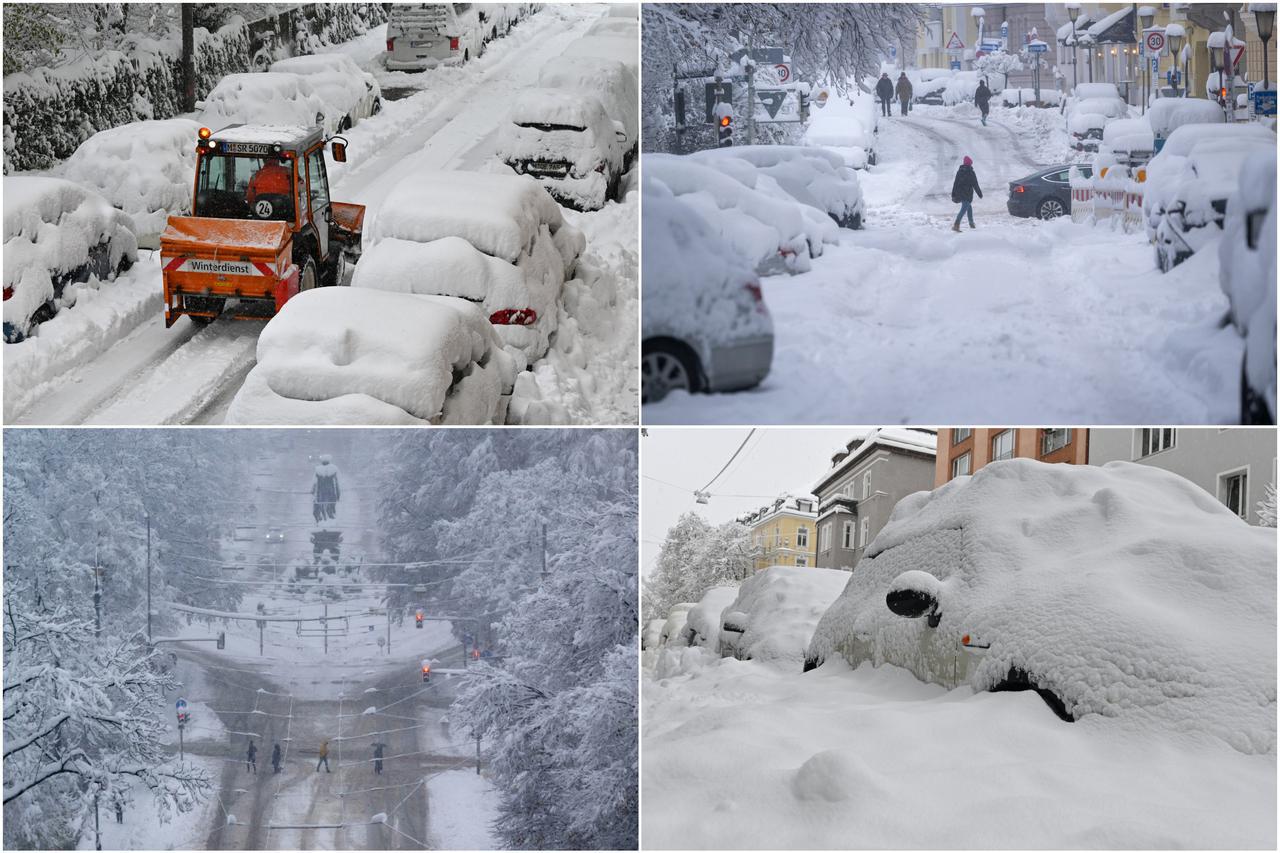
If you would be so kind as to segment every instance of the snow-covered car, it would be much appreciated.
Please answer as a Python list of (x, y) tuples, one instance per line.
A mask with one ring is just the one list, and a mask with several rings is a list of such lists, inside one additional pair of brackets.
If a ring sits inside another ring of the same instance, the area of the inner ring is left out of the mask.
[(1251, 526), (1200, 487), (1172, 472), (1141, 464), (1114, 461), (1103, 466), (1050, 464), (1028, 459), (997, 461), (930, 492), (919, 492), (900, 501), (854, 571), (847, 588), (821, 619), (806, 655), (806, 670), (841, 656), (852, 666), (889, 664), (905, 668), (922, 681), (976, 691), (1035, 690), (1063, 720), (1078, 720), (1090, 714), (1127, 719), (1135, 728), (1160, 723), (1215, 734), (1243, 751), (1275, 749), (1276, 531)]
[(1067, 118), (1067, 128), (1074, 148), (1078, 151), (1096, 151), (1103, 136), (1106, 125), (1112, 120), (1125, 117), (1128, 112), (1127, 105), (1120, 99), (1091, 98), (1076, 102), (1069, 111)]
[(943, 94), (947, 87), (953, 73), (950, 69), (932, 68), (911, 69), (907, 73), (912, 85), (912, 99), (914, 104), (937, 105), (944, 105)]
[(1248, 123), (1193, 123), (1181, 124), (1172, 130), (1157, 155), (1147, 164), (1143, 198), (1143, 211), (1148, 238), (1154, 242), (1156, 229), (1163, 217), (1168, 203), (1184, 175), (1187, 157), (1193, 148), (1202, 142), (1250, 139), (1268, 141), (1274, 146), (1276, 142), (1275, 132), (1260, 124)]
[(1099, 157), (1095, 162), (1095, 168), (1101, 169), (1101, 164), (1114, 162), (1133, 167), (1139, 166), (1149, 161), (1154, 154), (1154, 136), (1152, 128), (1145, 117), (1131, 119), (1125, 118), (1112, 120), (1105, 125), (1099, 151)]
[(345, 112), (335, 104), (327, 103), (314, 89), (307, 79), (299, 75), (276, 72), (238, 73), (225, 75), (203, 101), (197, 103), (204, 125), (218, 131), (233, 124), (313, 127), (320, 125), (326, 135), (336, 133), (345, 118)]
[(1246, 159), (1255, 152), (1268, 152), (1275, 157), (1274, 141), (1244, 138), (1218, 140), (1204, 140), (1193, 146), (1165, 199), (1163, 213), (1155, 229), (1155, 249), (1157, 266), (1166, 272), (1185, 260), (1221, 235), (1228, 199), (1237, 189), (1239, 176)]
[(598, 98), (577, 91), (545, 88), (522, 89), (520, 97), (514, 100), (506, 120), (500, 128), (497, 144), (497, 155), (518, 174), (533, 177), (562, 204), (581, 211), (599, 210), (607, 201), (618, 199), (625, 166), (626, 132), (622, 124), (611, 119)]
[(680, 645), (685, 643), (682, 634), (690, 610), (696, 606), (696, 602), (688, 602), (674, 605), (668, 615), (660, 632), (659, 641), (659, 646)]
[(137, 239), (133, 220), (97, 193), (63, 178), (9, 176), (4, 178), (3, 307), (3, 334), (6, 343), (16, 343), (29, 336), (38, 324), (53, 317), (64, 306), (75, 303), (74, 283), (112, 280), (137, 260)]
[(753, 145), (709, 149), (691, 154), (694, 159), (719, 167), (737, 162), (749, 164), (754, 170), (776, 182), (788, 196), (801, 203), (825, 212), (838, 226), (854, 229), (862, 228), (865, 206), (862, 191), (856, 174), (838, 154), (823, 148), (781, 145)]
[(665, 624), (665, 620), (661, 619), (654, 619), (646, 622), (641, 635), (641, 645), (642, 651), (646, 651), (657, 648), (661, 644), (662, 630)]
[(233, 424), (356, 424), (367, 425), (502, 424), (515, 382), (515, 362), (503, 348), (482, 312), (464, 299), (331, 287), (309, 290), (290, 299), (261, 332), (257, 345), (256, 363), (230, 405), (225, 422)]
[(845, 164), (855, 169), (863, 169), (876, 164), (875, 142), (873, 132), (862, 117), (855, 113), (855, 109), (840, 99), (832, 99), (822, 111), (812, 113), (809, 124), (801, 140), (801, 145), (828, 149), (841, 156)]
[(383, 202), (352, 280), (352, 287), (459, 297), (482, 307), (503, 344), (519, 351), (520, 370), (544, 354), (557, 327), (561, 292), (565, 281), (572, 279), (586, 242), (581, 232), (565, 221), (558, 205), (537, 182), (528, 177), (478, 172), (419, 172), (405, 177)]
[(815, 209), (799, 204), (781, 192), (774, 193), (754, 188), (743, 182), (738, 174), (731, 175), (691, 156), (650, 154), (645, 156), (643, 169), (646, 177), (660, 183), (695, 210), (745, 259), (751, 263), (758, 275), (807, 272), (811, 267), (811, 258), (821, 254), (824, 242), (834, 242), (839, 233), (832, 222)]
[(757, 572), (741, 584), (737, 598), (722, 610), (721, 653), (744, 660), (774, 660), (800, 664), (820, 618), (846, 587), (851, 575), (848, 571), (807, 567), (773, 566)]
[(480, 55), (490, 30), (480, 18), (485, 4), (395, 4), (391, 5), (387, 24), (385, 65), (388, 70), (419, 71), (442, 65), (462, 64)]
[(694, 607), (689, 610), (681, 635), (684, 645), (708, 648), (713, 654), (719, 654), (722, 612), (738, 597), (738, 586), (718, 586), (708, 590)]
[(1276, 343), (1277, 274), (1276, 161), (1275, 151), (1260, 151), (1251, 154), (1241, 170), (1237, 189), (1227, 202), (1223, 237), (1219, 245), (1220, 284), (1229, 301), (1229, 319), (1245, 340), (1241, 382), (1241, 422), (1249, 424), (1275, 423), (1276, 413), (1277, 354)]
[(563, 56), (544, 66), (538, 77), (538, 86), (542, 88), (560, 89), (597, 97), (611, 120), (621, 124), (625, 134), (624, 147), (624, 162), (628, 167), (638, 148), (639, 132), (639, 87), (637, 77), (626, 64), (613, 58)]
[(265, 541), (269, 544), (279, 544), (285, 542), (285, 537), (281, 528), (277, 527), (270, 527), (265, 535)]
[[(622, 62), (639, 79), (640, 72), (639, 49), (639, 39), (632, 35), (622, 35), (612, 34), (592, 35), (588, 34), (571, 42), (561, 54), (565, 57), (582, 57), (612, 59)], [(621, 20), (616, 18), (605, 18), (601, 20)]]
[(758, 281), (739, 252), (729, 246), (695, 209), (646, 173), (643, 189), (642, 260), (644, 273), (642, 309), (642, 403), (656, 403), (676, 389), (690, 392), (738, 390), (755, 386), (769, 373), (773, 352), (773, 328)]
[(159, 234), (165, 229), (169, 214), (188, 214), (190, 209), (197, 154), (191, 141), (197, 137), (200, 124), (188, 118), (133, 122), (98, 132), (83, 142), (65, 163), (61, 177), (96, 191), (113, 205), (128, 214), (134, 223), (140, 248), (159, 248)]
[(293, 57), (276, 62), (269, 68), (273, 72), (289, 73), (304, 77), (318, 96), (329, 106), (343, 114), (336, 129), (340, 132), (347, 130), (357, 122), (381, 112), (381, 88), (374, 76), (362, 70), (349, 56), (339, 53), (328, 53)]
[(1179, 127), (1188, 124), (1220, 124), (1226, 122), (1223, 110), (1214, 102), (1202, 99), (1188, 98), (1162, 97), (1152, 102), (1147, 111), (1145, 116), (1153, 131), (1155, 152), (1159, 153), (1171, 133)]

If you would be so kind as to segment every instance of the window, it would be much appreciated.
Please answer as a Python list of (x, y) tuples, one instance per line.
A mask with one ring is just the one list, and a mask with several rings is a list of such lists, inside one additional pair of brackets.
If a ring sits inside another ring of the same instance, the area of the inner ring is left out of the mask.
[(809, 547), (809, 532), (806, 526), (801, 526), (797, 528), (796, 537), (796, 542), (797, 548), (806, 549)]
[(821, 525), (819, 532), (819, 550), (824, 552), (830, 550), (831, 528), (831, 523)]
[(954, 478), (960, 476), (969, 475), (971, 472), (971, 453), (967, 452), (953, 459), (951, 465), (951, 477)]
[(992, 461), (998, 461), (1014, 457), (1014, 434), (1012, 430), (1003, 430), (992, 439)]
[(1066, 428), (1044, 428), (1042, 436), (1042, 442), (1041, 455), (1047, 455), (1068, 445), (1071, 440), (1071, 430)]
[(310, 207), (313, 219), (322, 221), (329, 204), (329, 193), (323, 157), (323, 148), (318, 148), (307, 157), (308, 178), (310, 197)]
[(781, 543), (781, 539), (780, 526), (775, 526), (774, 539), (774, 546), (775, 548), (779, 547)]
[(1165, 450), (1173, 448), (1176, 442), (1176, 430), (1169, 428), (1147, 428), (1142, 430), (1140, 458)]
[(872, 489), (871, 482), (872, 482), (870, 469), (863, 474), (863, 498), (865, 499), (871, 497), (872, 493)]
[(802, 555), (798, 555), (795, 559), (795, 565), (798, 567), (807, 567), (808, 563), (807, 556)]
[(852, 549), (854, 546), (854, 523), (851, 521), (845, 521), (843, 527), (843, 542), (842, 547), (845, 549)]
[(1220, 474), (1218, 478), (1218, 492), (1219, 500), (1229, 509), (1238, 516), (1247, 520), (1248, 511), (1247, 494), (1247, 468), (1245, 469)]
[(800, 512), (812, 512), (812, 502), (808, 501), (797, 501), (797, 507)]
[(865, 548), (869, 538), (869, 518), (864, 517), (861, 521), (860, 538), (860, 547)]
[(851, 500), (856, 500), (857, 496), (857, 485), (856, 480), (851, 480), (845, 484), (843, 491), (845, 496)]
[(967, 428), (958, 428), (952, 430), (952, 444), (955, 445), (967, 440), (971, 435), (971, 429)]

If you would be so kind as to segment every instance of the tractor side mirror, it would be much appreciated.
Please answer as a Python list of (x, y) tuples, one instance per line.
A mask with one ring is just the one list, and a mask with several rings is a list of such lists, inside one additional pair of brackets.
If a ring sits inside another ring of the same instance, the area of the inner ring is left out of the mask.
[(334, 161), (340, 163), (346, 163), (346, 140), (334, 139), (331, 143), (331, 152)]

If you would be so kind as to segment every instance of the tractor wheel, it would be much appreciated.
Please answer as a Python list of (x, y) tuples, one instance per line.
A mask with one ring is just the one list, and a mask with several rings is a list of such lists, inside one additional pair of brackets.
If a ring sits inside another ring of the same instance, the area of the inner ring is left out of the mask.
[(346, 257), (345, 253), (340, 246), (335, 245), (331, 247), (331, 253), (333, 256), (331, 263), (327, 265), (326, 286), (341, 286), (344, 282), (346, 267)]
[(317, 276), (315, 260), (309, 257), (306, 261), (299, 280), (299, 293), (314, 289), (317, 285)]

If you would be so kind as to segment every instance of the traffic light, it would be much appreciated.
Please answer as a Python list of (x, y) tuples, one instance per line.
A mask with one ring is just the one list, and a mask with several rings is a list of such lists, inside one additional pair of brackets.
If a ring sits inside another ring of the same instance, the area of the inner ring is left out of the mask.
[(429, 682), (430, 670), (430, 665), (425, 663), (422, 666), (422, 681), (425, 683)]
[(732, 147), (732, 116), (727, 114), (722, 114), (719, 119), (718, 143), (719, 147)]
[(416, 611), (415, 617), (416, 629), (423, 629), (424, 612), (421, 608)]
[(216, 645), (216, 648), (220, 650), (225, 650), (225, 631), (223, 631), (218, 634)]

